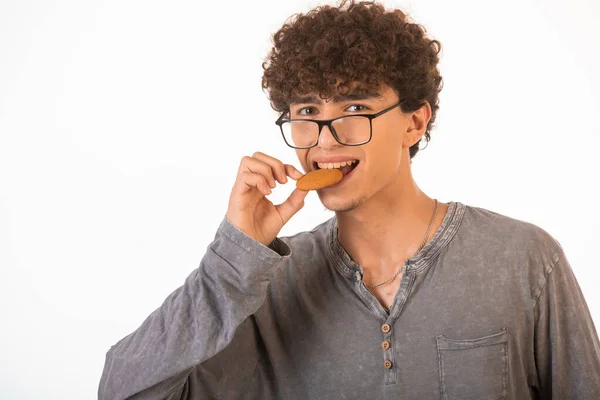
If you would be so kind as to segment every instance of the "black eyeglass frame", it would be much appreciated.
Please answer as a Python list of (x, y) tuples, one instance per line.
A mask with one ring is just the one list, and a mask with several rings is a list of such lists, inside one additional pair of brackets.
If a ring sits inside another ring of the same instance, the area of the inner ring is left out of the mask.
[[(289, 147), (297, 149), (309, 149), (318, 145), (319, 138), (323, 127), (327, 126), (337, 142), (345, 146), (360, 146), (368, 143), (372, 138), (372, 120), (390, 111), (405, 102), (408, 99), (404, 99), (399, 102), (389, 107), (374, 114), (358, 114), (346, 115), (327, 120), (294, 119), (285, 118), (284, 116), (290, 112), (282, 113), (279, 118), (274, 123), (279, 126), (282, 136), (285, 142)], [(332, 122), (343, 118), (347, 118), (349, 117), (365, 117), (369, 119), (370, 131), (369, 139), (363, 142), (355, 144), (347, 144), (342, 142), (339, 138), (332, 125)], [(286, 122), (295, 122), (293, 121), (313, 122), (318, 124), (318, 133), (316, 142), (310, 146), (294, 146), (287, 142), (282, 125)]]

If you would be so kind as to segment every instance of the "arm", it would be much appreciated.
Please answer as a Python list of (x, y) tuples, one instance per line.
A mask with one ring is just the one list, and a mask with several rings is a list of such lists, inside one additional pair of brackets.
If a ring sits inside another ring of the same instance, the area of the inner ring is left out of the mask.
[[(122, 339), (108, 351), (98, 391), (99, 399), (123, 399), (137, 394), (134, 398), (171, 399), (178, 398), (188, 389), (184, 386), (188, 376), (195, 366), (213, 357), (230, 343), (238, 327), (263, 304), (270, 279), (275, 275), (277, 268), (291, 253), (289, 247), (276, 238), (269, 248), (245, 235), (225, 218), (201, 262), (199, 268), (190, 274), (183, 285), (168, 296), (161, 306), (148, 317), (137, 330)], [(257, 363), (248, 362), (248, 368), (253, 368)], [(249, 350), (248, 354), (258, 354)]]
[(558, 259), (546, 278), (546, 283), (534, 307), (534, 315), (536, 319), (535, 332), (535, 357), (538, 374), (539, 389), (542, 399), (572, 399), (585, 400), (600, 399), (600, 343), (593, 321), (579, 285), (563, 252), (561, 252)]

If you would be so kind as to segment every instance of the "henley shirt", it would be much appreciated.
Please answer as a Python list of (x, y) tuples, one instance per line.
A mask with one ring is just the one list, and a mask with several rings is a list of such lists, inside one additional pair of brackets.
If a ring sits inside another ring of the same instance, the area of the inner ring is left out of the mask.
[(306, 232), (275, 239), (268, 247), (252, 239), (224, 218), (197, 269), (133, 332), (108, 349), (98, 391), (99, 399), (341, 399), (386, 400), (462, 399), (477, 400), (523, 399), (600, 400), (600, 346), (598, 335), (578, 282), (558, 241), (538, 226), (477, 207), (451, 201), (441, 225), (423, 249), (405, 262), (399, 289), (388, 313), (364, 285), (362, 267), (352, 260), (337, 240), (337, 221), (335, 216)]

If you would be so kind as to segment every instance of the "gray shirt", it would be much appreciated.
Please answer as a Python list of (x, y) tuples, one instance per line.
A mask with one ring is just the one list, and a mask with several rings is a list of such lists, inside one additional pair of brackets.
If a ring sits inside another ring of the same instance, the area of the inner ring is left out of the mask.
[(224, 218), (199, 267), (134, 331), (109, 349), (99, 387), (99, 399), (381, 399), (468, 399), (487, 400), (510, 399), (600, 399), (600, 342), (582, 292), (559, 243), (542, 228), (480, 208), (450, 201), (448, 212), (431, 241), (405, 264), (399, 288), (389, 314), (363, 284), (361, 266), (354, 263), (337, 240), (337, 221), (334, 217), (307, 232), (275, 239), (269, 248), (252, 239)]

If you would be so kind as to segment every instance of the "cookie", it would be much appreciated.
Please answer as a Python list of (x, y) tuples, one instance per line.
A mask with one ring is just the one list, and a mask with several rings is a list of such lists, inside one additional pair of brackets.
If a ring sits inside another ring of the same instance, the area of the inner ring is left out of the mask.
[(344, 175), (340, 169), (317, 169), (319, 170), (314, 170), (301, 177), (296, 183), (297, 188), (305, 191), (322, 189), (333, 185), (341, 181)]

